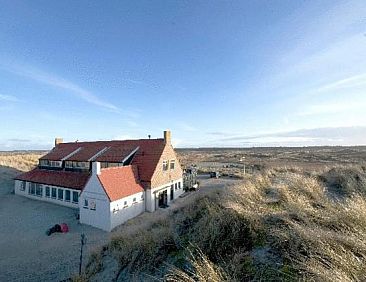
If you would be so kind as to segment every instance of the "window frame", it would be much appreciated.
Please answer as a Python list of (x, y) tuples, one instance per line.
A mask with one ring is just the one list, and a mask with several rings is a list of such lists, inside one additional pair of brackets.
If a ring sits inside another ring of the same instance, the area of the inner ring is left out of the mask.
[(165, 160), (163, 162), (163, 171), (168, 171), (169, 167), (169, 161)]
[(35, 196), (39, 197), (43, 197), (43, 188), (41, 184), (36, 184), (35, 187)]
[[(64, 199), (64, 189), (58, 188), (57, 191), (57, 200), (63, 201)], [(60, 197), (60, 193), (62, 190), (62, 197)]]
[(56, 199), (57, 197), (57, 188), (53, 187), (51, 189), (51, 197), (52, 199)]
[(21, 181), (20, 186), (20, 191), (25, 191), (26, 187), (26, 181)]
[(46, 186), (45, 189), (45, 196), (46, 198), (50, 198), (51, 194), (51, 190), (49, 186)]
[(96, 211), (96, 201), (97, 200), (93, 199), (90, 201), (89, 208), (90, 206), (90, 210)]
[(169, 164), (169, 168), (170, 170), (174, 170), (175, 168), (175, 160), (170, 160)]
[[(66, 189), (65, 190), (64, 195), (64, 199), (66, 202), (70, 202), (71, 200), (71, 191)], [(68, 194), (68, 198), (67, 200), (67, 196)]]
[(35, 195), (35, 183), (31, 182), (30, 182), (28, 190), (28, 194), (31, 195)]
[[(76, 191), (72, 191), (72, 203), (77, 203), (75, 204), (79, 203), (79, 193)], [(77, 199), (75, 202), (75, 196), (76, 194), (76, 199)]]

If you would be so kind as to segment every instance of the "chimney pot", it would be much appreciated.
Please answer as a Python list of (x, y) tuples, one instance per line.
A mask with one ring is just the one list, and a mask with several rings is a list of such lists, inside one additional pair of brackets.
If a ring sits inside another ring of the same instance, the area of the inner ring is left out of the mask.
[(164, 138), (165, 144), (171, 144), (171, 132), (170, 130), (166, 130), (165, 132), (164, 130)]
[(59, 144), (63, 143), (63, 138), (55, 138), (55, 146), (57, 146)]

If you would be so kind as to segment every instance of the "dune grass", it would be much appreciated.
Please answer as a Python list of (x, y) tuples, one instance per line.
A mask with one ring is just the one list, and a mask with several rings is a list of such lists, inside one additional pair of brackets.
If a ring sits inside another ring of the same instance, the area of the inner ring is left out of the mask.
[(38, 159), (44, 154), (38, 153), (23, 153), (25, 154), (17, 153), (18, 154), (12, 153), (9, 153), (5, 154), (0, 154), (0, 166), (5, 167), (13, 168), (18, 170), (21, 171), (28, 171), (30, 170), (38, 164)]
[[(219, 191), (214, 189), (210, 194), (197, 197), (182, 208), (172, 211), (134, 232), (120, 231), (102, 251), (99, 273), (103, 271), (103, 257), (113, 258), (119, 263), (116, 279), (121, 281), (131, 279), (157, 281), (296, 281), (300, 280), (313, 281), (362, 281), (366, 276), (366, 202), (362, 192), (364, 188), (362, 180), (339, 182), (337, 188), (342, 191), (352, 186), (352, 192), (338, 198), (331, 193), (340, 194), (334, 188), (333, 178), (328, 180), (325, 176), (330, 172), (334, 176), (334, 171), (329, 170), (318, 173), (305, 173), (300, 170), (272, 170), (256, 176), (234, 187)], [(361, 179), (365, 176), (363, 168), (337, 168), (338, 177), (343, 178)]]
[(9, 152), (5, 153), (0, 153), (0, 195), (6, 195), (12, 192), (14, 188), (14, 177), (15, 177), (22, 172), (28, 171), (32, 169), (36, 166), (38, 162), (38, 158), (39, 158), (43, 155), (39, 153), (14, 153)]

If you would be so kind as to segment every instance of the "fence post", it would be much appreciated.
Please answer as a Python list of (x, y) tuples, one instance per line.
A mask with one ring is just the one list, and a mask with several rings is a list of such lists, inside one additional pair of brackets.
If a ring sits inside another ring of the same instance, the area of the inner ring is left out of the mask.
[(80, 255), (79, 270), (79, 275), (81, 275), (82, 267), (83, 250), (83, 247), (86, 243), (86, 238), (85, 234), (82, 233), (81, 236), (81, 244)]

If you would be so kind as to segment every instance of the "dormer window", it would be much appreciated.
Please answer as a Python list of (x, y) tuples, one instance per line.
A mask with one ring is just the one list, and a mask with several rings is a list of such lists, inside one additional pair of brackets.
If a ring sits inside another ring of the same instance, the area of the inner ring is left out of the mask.
[(65, 167), (67, 168), (76, 169), (89, 169), (89, 162), (70, 161), (66, 161), (65, 163)]
[(58, 161), (46, 160), (39, 160), (39, 165), (42, 167), (62, 167), (62, 161)]
[(54, 167), (61, 167), (62, 165), (62, 161), (49, 161), (49, 166)]
[(39, 165), (42, 166), (49, 166), (49, 160), (39, 160)]

